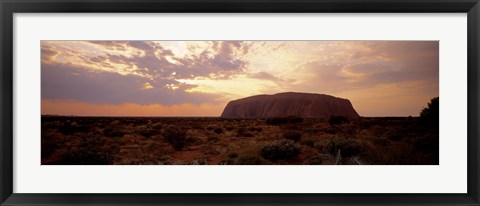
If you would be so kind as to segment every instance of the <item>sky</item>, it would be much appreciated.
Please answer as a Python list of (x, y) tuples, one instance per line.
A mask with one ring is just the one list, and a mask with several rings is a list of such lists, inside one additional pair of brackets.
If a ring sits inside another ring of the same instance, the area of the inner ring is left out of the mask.
[(41, 100), (42, 114), (94, 116), (219, 116), (228, 102), (236, 99), (259, 94), (272, 94), (284, 92), (300, 92), (326, 94), (350, 100), (355, 110), (362, 116), (417, 116), (432, 98), (439, 96), (439, 41), (41, 41)]

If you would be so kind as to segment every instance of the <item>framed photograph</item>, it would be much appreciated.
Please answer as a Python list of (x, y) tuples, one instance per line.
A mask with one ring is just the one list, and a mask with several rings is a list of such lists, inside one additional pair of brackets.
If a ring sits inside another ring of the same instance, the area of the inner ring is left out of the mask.
[(389, 1), (310, 1), (272, 0), (246, 1), (184, 0), (176, 1), (156, 0), (139, 2), (126, 0), (63, 1), (59, 0), (15, 1), (1, 0), (1, 130), (1, 170), (0, 183), (1, 205), (349, 205), (383, 204), (388, 205), (479, 205), (478, 81), (479, 77), (479, 0)]

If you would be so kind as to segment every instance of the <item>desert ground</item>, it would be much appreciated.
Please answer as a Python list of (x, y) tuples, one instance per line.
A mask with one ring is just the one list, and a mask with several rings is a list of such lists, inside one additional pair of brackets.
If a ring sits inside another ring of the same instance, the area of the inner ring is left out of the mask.
[(438, 130), (422, 123), (419, 117), (363, 117), (352, 120), (337, 116), (326, 119), (314, 119), (291, 116), (279, 118), (257, 119), (228, 119), (216, 117), (85, 117), (43, 115), (41, 129), (41, 165), (419, 165), (439, 165), (439, 135)]

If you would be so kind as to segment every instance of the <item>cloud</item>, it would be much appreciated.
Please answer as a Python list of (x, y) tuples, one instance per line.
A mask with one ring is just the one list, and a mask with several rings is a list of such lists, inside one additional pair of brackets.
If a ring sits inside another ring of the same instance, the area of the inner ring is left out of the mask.
[(93, 44), (99, 46), (100, 46), (104, 48), (114, 50), (118, 50), (125, 51), (126, 49), (126, 41), (87, 41), (85, 42)]
[(256, 73), (255, 73), (248, 75), (248, 77), (258, 79), (269, 80), (273, 81), (277, 81), (279, 79), (275, 77), (271, 74), (266, 72), (258, 72)]
[(326, 46), (336, 46), (336, 48), (331, 50), (327, 49), (330, 53), (322, 53), (322, 57), (327, 57), (317, 60), (313, 60), (299, 66), (298, 72), (304, 74), (300, 85), (296, 85), (297, 88), (305, 88), (312, 91), (316, 88), (321, 91), (332, 92), (344, 91), (353, 89), (370, 88), (379, 85), (393, 83), (399, 83), (415, 81), (420, 81), (429, 82), (432, 84), (438, 83), (439, 73), (438, 42), (373, 42), (368, 41), (364, 42), (337, 43)]
[[(91, 103), (104, 104), (104, 103), (113, 104), (131, 103), (140, 104), (151, 104), (158, 103), (164, 105), (172, 105), (186, 103), (197, 104), (208, 103), (216, 103), (218, 96), (214, 94), (194, 93), (187, 93), (184, 90), (194, 87), (193, 85), (185, 85), (174, 80), (164, 79), (156, 79), (154, 82), (146, 78), (134, 75), (122, 75), (117, 73), (105, 72), (96, 72), (90, 71), (70, 65), (61, 64), (51, 65), (42, 65), (41, 84), (42, 99), (74, 100)], [(177, 89), (168, 88), (167, 85), (175, 85)], [(149, 84), (149, 89), (145, 89), (145, 84)]]
[(247, 77), (249, 78), (268, 81), (275, 83), (277, 86), (278, 87), (283, 87), (288, 86), (294, 83), (295, 83), (295, 81), (291, 79), (285, 79), (279, 78), (267, 72), (265, 72), (261, 71), (263, 72), (259, 72), (248, 74)]
[(128, 65), (132, 67), (135, 66), (139, 72), (149, 76), (162, 77), (170, 76), (174, 71), (177, 78), (207, 77), (213, 79), (227, 79), (243, 71), (249, 63), (239, 58), (239, 54), (248, 52), (249, 46), (239, 41), (215, 41), (211, 43), (211, 48), (207, 48), (198, 55), (192, 55), (185, 57), (175, 57), (172, 51), (164, 48), (157, 43), (145, 41), (114, 42), (108, 41), (104, 42), (100, 41), (89, 42), (91, 43), (103, 46), (107, 48), (120, 48), (125, 50), (129, 48), (133, 48), (139, 50), (143, 54), (132, 54), (128, 56), (120, 54), (106, 54), (105, 56), (95, 57), (95, 60), (102, 60), (119, 64)]
[(240, 54), (248, 52), (249, 46), (239, 41), (214, 41), (212, 44), (213, 52), (205, 50), (198, 55), (191, 56), (190, 58), (175, 58), (180, 63), (172, 66), (171, 70), (174, 71), (178, 70), (179, 78), (202, 77), (208, 77), (211, 79), (227, 79), (237, 74), (243, 73), (247, 66), (248, 62), (239, 58)]
[[(185, 92), (197, 86), (179, 82), (178, 79), (191, 79), (199, 77), (210, 79), (228, 79), (243, 72), (248, 63), (240, 59), (238, 55), (248, 52), (249, 46), (239, 41), (215, 41), (210, 43), (210, 47), (204, 49), (201, 53), (187, 55), (181, 58), (175, 56), (172, 51), (161, 46), (158, 42), (146, 41), (106, 41), (66, 42), (56, 41), (52, 42), (42, 42), (42, 98), (51, 99), (69, 99), (94, 103), (110, 103), (117, 104), (127, 102), (142, 104), (160, 103), (167, 105), (189, 102), (196, 104), (208, 102), (215, 102), (218, 94), (212, 94)], [(63, 55), (61, 60), (54, 61), (54, 56)], [(89, 50), (93, 45), (96, 49)], [(144, 88), (148, 84), (148, 89)]]
[(53, 47), (49, 46), (42, 46), (41, 49), (41, 59), (42, 63), (49, 63), (53, 62), (55, 58), (59, 53), (60, 52), (55, 51)]

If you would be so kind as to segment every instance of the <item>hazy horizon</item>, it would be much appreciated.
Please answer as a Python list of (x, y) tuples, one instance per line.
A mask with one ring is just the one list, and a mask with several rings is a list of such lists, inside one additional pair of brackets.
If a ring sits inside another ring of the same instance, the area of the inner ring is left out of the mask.
[(41, 41), (41, 99), (42, 115), (106, 116), (199, 117), (219, 117), (228, 101), (255, 95), (288, 92), (319, 93), (349, 99), (360, 116), (369, 117), (381, 117), (418, 116), (422, 108), (426, 107), (431, 98), (439, 96), (439, 58), (438, 41)]

